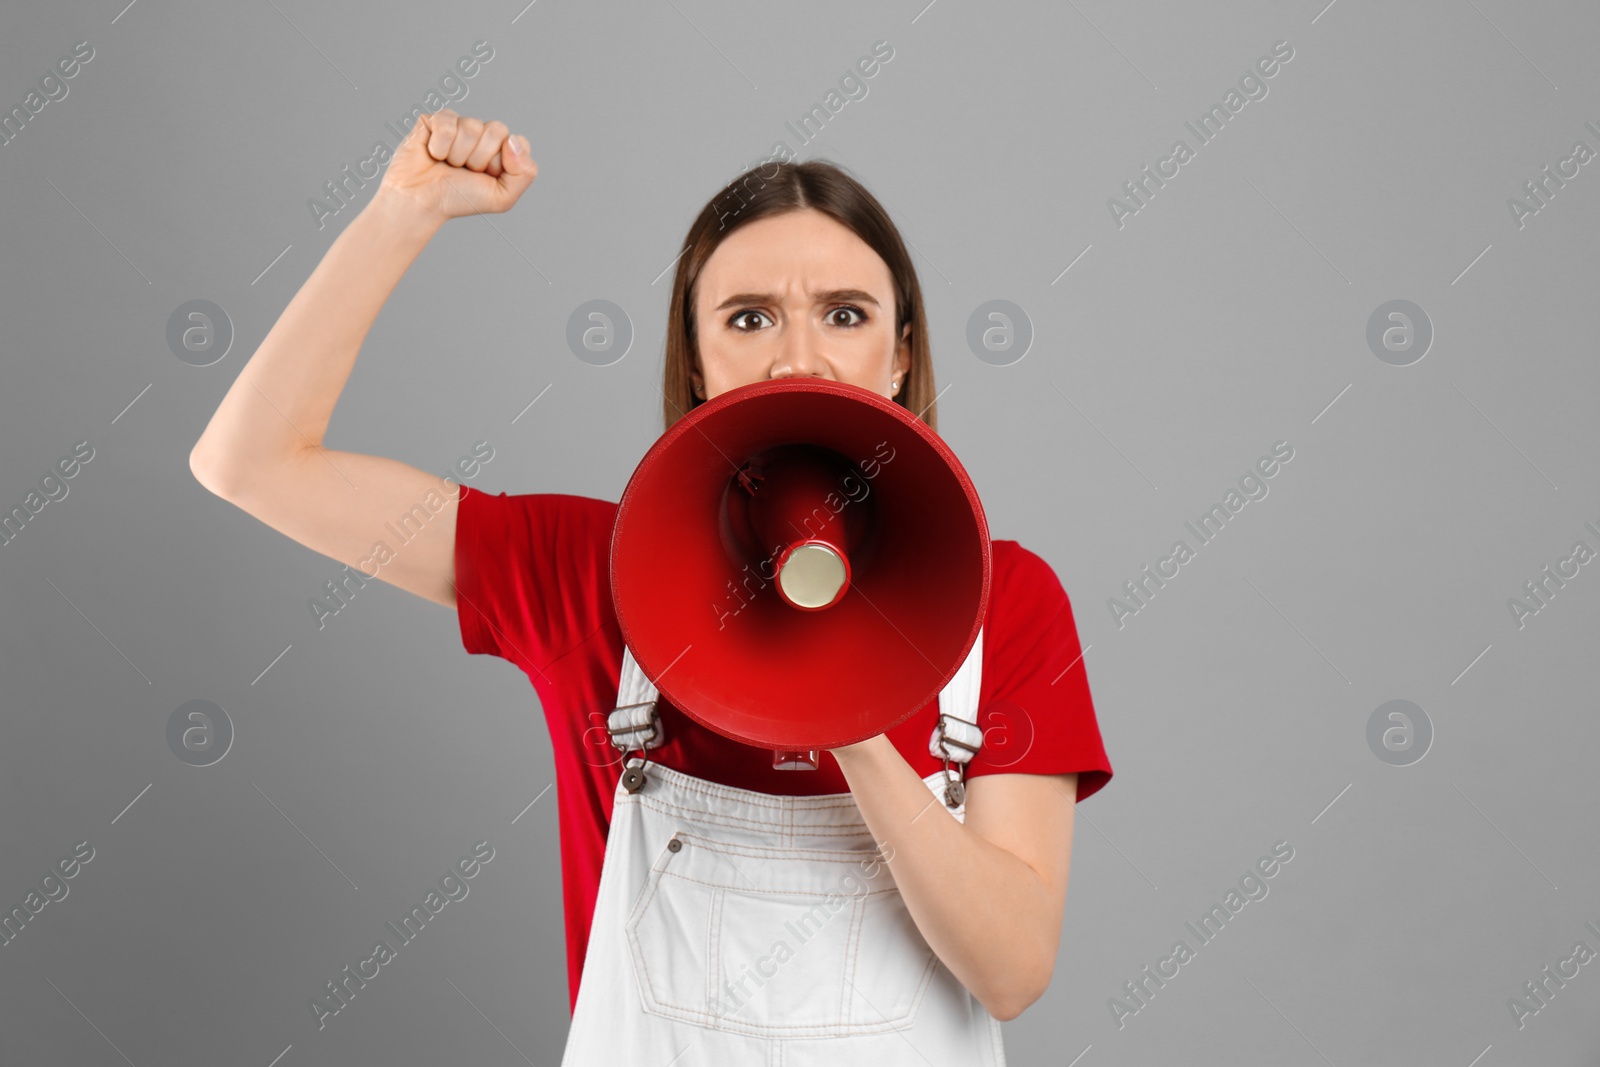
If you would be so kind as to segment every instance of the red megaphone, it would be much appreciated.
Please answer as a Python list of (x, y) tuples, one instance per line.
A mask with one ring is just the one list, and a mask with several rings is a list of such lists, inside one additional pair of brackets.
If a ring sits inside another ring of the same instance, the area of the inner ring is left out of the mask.
[(725, 391), (678, 420), (645, 454), (622, 495), (611, 545), (611, 586), (620, 629), (639, 666), (666, 698), (695, 722), (737, 741), (773, 750), (775, 767), (815, 768), (817, 753), (884, 733), (935, 699), (965, 659), (983, 622), (990, 586), (990, 546), (986, 518), (971, 479), (944, 440), (906, 409), (865, 388), (821, 379), (778, 379)]

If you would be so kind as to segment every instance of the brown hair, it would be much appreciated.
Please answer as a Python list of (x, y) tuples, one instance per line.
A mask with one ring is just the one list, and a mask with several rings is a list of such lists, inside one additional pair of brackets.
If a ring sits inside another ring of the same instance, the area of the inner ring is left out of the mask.
[(771, 161), (741, 174), (703, 207), (685, 237), (674, 278), (667, 327), (662, 391), (664, 431), (703, 401), (694, 395), (691, 377), (696, 351), (693, 308), (696, 282), (706, 262), (724, 239), (741, 227), (762, 218), (808, 208), (822, 212), (852, 231), (877, 253), (888, 266), (893, 281), (896, 310), (894, 336), (897, 346), (906, 324), (910, 324), (911, 363), (900, 390), (893, 398), (937, 432), (934, 382), (923, 301), (917, 275), (901, 236), (879, 201), (865, 187), (834, 164), (814, 160), (805, 162)]

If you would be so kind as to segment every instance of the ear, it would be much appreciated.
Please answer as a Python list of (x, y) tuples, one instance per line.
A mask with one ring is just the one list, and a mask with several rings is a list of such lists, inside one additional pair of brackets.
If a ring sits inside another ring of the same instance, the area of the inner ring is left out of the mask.
[(699, 399), (705, 399), (705, 387), (703, 377), (698, 369), (691, 369), (690, 374), (693, 392)]
[(902, 378), (908, 373), (911, 365), (911, 324), (907, 323), (903, 329), (896, 356), (896, 364)]

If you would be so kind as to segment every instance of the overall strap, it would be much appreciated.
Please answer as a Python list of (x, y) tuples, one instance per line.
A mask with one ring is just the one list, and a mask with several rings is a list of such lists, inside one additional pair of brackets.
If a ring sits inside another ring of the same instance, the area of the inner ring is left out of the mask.
[(664, 741), (659, 720), (656, 714), (657, 689), (641, 669), (624, 641), (617, 707), (608, 716), (608, 730), (613, 744), (625, 756), (629, 751), (659, 747)]
[[(982, 745), (983, 733), (977, 722), (977, 709), (980, 695), (984, 628), (980, 626), (972, 648), (955, 675), (939, 695), (940, 717), (929, 739), (929, 754), (942, 760), (947, 781), (944, 799), (948, 808), (959, 808), (964, 802), (966, 765)], [(958, 764), (952, 772), (951, 763)]]

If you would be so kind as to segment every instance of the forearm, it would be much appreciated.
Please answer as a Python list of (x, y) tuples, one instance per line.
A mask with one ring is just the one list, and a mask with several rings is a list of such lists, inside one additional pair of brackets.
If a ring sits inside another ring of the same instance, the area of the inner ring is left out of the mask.
[(284, 456), (296, 449), (319, 446), (367, 332), (400, 279), (444, 220), (418, 211), (413, 205), (380, 193), (338, 236), (234, 381), (193, 451), (196, 464), (223, 467)]
[(861, 743), (832, 750), (872, 835), (881, 845), (905, 905), (925, 940), (949, 969), (993, 1015), (1004, 1020), (1019, 1014), (1047, 986), (1059, 937), (1045, 885), (1038, 873), (1018, 856), (990, 842), (955, 819), (883, 734)]

